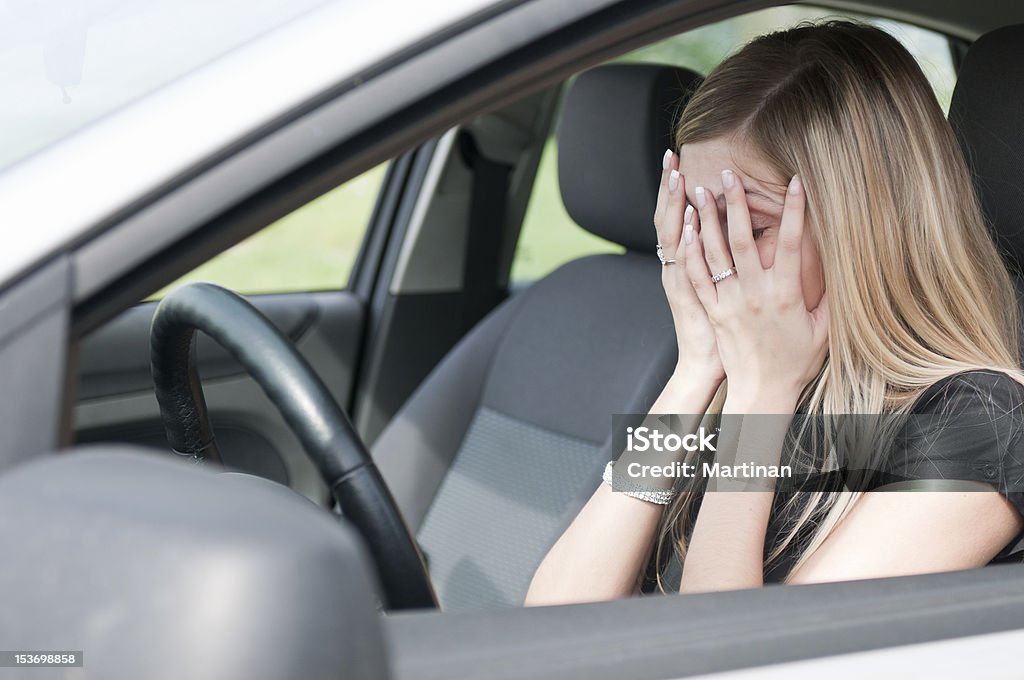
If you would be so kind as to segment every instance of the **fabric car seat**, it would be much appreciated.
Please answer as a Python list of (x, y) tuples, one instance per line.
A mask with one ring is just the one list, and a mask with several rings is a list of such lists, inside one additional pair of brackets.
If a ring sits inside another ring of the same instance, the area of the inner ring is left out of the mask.
[(645, 412), (671, 374), (677, 354), (673, 327), (661, 283), (653, 218), (664, 150), (673, 147), (672, 126), (683, 103), (700, 78), (689, 70), (657, 65), (617, 64), (597, 67), (578, 76), (567, 93), (558, 128), (559, 180), (562, 199), (572, 219), (589, 232), (623, 246), (625, 253), (584, 257), (570, 262), (504, 302), (475, 327), (447, 355), (408, 400), (374, 443), (373, 455), (426, 556), (441, 605), (445, 610), (521, 605), (536, 566), (600, 482), (604, 464), (612, 457), (610, 439), (612, 414)]

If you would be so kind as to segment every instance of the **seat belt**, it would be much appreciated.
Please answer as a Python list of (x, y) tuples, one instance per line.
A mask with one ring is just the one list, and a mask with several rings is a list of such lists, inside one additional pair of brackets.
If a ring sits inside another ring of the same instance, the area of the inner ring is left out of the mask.
[(467, 130), (460, 130), (458, 141), (463, 160), (473, 171), (473, 183), (469, 209), (468, 233), (466, 240), (463, 276), (464, 285), (462, 315), (463, 332), (468, 331), (499, 303), (502, 297), (497, 281), (509, 186), (512, 165), (489, 159), (480, 150), (472, 135)]

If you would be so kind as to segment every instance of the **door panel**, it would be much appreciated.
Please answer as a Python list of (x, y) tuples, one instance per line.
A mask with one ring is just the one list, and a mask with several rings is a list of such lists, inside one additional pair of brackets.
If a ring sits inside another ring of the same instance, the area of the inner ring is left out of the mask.
[[(86, 338), (80, 345), (79, 360), (80, 387), (74, 422), (77, 443), (116, 441), (167, 448), (151, 381), (149, 362), (149, 324), (157, 303), (145, 303), (132, 308)], [(326, 499), (326, 490), (298, 442), (267, 397), (230, 356), (206, 337), (198, 338), (197, 355), (208, 407), (222, 457), (229, 466), (282, 482), (319, 502)], [(248, 299), (291, 339), (343, 407), (348, 407), (364, 324), (364, 305), (351, 293), (333, 291), (255, 296)]]
[[(150, 389), (152, 383), (149, 371), (150, 359), (148, 342), (139, 342), (140, 338), (148, 339), (149, 328), (157, 303), (151, 302), (137, 305), (88, 337), (80, 348), (80, 379), (78, 399), (88, 399)], [(298, 342), (309, 329), (317, 316), (316, 301), (301, 295), (275, 295), (252, 298), (260, 310), (293, 342)], [(228, 353), (205, 336), (200, 336), (197, 350), (202, 362), (202, 375), (205, 380), (239, 374), (243, 369)]]
[[(1019, 565), (1003, 565), (965, 571), (829, 584), (770, 586), (749, 590), (680, 595), (653, 595), (599, 603), (483, 611), (398, 613), (384, 619), (395, 679), (404, 680), (548, 678), (562, 680), (595, 680), (629, 678), (682, 678), (749, 668), (748, 678), (760, 677), (753, 669), (810, 659), (1024, 629), (1024, 572)], [(873, 668), (884, 677), (914, 677), (879, 665)], [(989, 657), (975, 659), (975, 670), (985, 669)], [(858, 677), (869, 675), (862, 666)], [(835, 677), (821, 672), (816, 678)]]

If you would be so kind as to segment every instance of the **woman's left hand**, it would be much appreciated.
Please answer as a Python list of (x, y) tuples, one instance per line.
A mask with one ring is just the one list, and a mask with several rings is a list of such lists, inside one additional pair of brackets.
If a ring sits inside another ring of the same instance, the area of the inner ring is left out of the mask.
[[(819, 374), (827, 352), (829, 314), (826, 295), (813, 310), (808, 310), (803, 293), (801, 255), (803, 246), (805, 195), (799, 179), (794, 177), (787, 190), (778, 235), (774, 263), (768, 268), (763, 267), (752, 232), (745, 191), (739, 176), (726, 170), (723, 177), (728, 223), (728, 244), (719, 223), (718, 206), (710, 190), (698, 188), (695, 197), (701, 225), (699, 239), (692, 239), (685, 247), (686, 268), (714, 329), (722, 362), (729, 384), (730, 397), (737, 397), (751, 406), (764, 403), (766, 397), (793, 402), (785, 405), (793, 407), (803, 388)], [(734, 268), (734, 274), (714, 284), (712, 274)]]

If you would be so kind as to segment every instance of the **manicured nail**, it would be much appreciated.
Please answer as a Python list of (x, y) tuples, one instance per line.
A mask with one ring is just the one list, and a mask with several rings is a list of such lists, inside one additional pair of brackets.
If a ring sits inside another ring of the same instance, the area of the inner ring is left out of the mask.
[(687, 204), (684, 214), (683, 221), (685, 225), (692, 227), (692, 220), (694, 209), (692, 204)]
[(674, 192), (679, 188), (679, 182), (680, 174), (677, 170), (673, 169), (669, 176), (668, 183), (669, 191)]
[(684, 242), (688, 245), (692, 243), (693, 239), (693, 224), (686, 224), (684, 227)]
[(697, 208), (701, 209), (705, 207), (706, 198), (705, 197), (705, 190), (703, 186), (698, 186), (694, 188), (695, 195), (695, 199), (697, 204)]
[(667, 149), (663, 157), (663, 169), (668, 169), (670, 162), (672, 158), (673, 152), (671, 149)]
[(731, 170), (723, 170), (721, 173), (722, 180), (724, 188), (729, 189), (733, 187), (735, 183), (735, 179), (734, 175)]
[(802, 185), (798, 175), (794, 175), (791, 180), (789, 184), (788, 191), (791, 195), (795, 195), (799, 193), (801, 189)]

